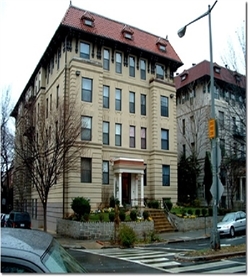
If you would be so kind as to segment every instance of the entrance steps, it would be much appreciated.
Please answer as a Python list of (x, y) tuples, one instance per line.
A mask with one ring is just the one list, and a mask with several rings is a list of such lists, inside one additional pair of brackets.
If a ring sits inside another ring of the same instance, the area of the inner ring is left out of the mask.
[(143, 209), (147, 211), (148, 211), (150, 216), (154, 222), (154, 227), (155, 231), (159, 233), (168, 232), (173, 232), (176, 230), (169, 221), (165, 212), (163, 209), (156, 209), (146, 208), (148, 209)]

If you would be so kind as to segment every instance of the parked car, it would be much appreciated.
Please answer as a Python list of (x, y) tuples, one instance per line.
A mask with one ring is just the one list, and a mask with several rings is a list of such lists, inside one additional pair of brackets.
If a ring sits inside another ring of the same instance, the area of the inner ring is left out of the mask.
[(1, 227), (7, 227), (6, 224), (7, 226), (7, 221), (9, 217), (9, 214), (3, 214), (1, 218)]
[(242, 211), (239, 211), (235, 212), (227, 213), (217, 225), (217, 229), (221, 236), (222, 235), (229, 235), (232, 237), (234, 237), (236, 232), (245, 231), (246, 231), (246, 213)]
[(17, 228), (31, 229), (31, 219), (29, 213), (27, 212), (11, 211), (9, 215), (9, 217), (7, 221), (6, 227)]
[(3, 228), (1, 232), (1, 273), (87, 273), (87, 272), (76, 259), (71, 256), (53, 236), (45, 232), (38, 230), (7, 228)]

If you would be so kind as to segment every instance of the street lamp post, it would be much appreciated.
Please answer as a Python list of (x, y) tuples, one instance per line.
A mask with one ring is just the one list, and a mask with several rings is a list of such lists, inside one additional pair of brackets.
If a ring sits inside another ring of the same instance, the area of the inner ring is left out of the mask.
[[(218, 169), (218, 161), (217, 138), (217, 131), (215, 125), (215, 130), (214, 134), (210, 137), (211, 139), (212, 164), (213, 172), (213, 189), (214, 187), (213, 194), (213, 226), (210, 239), (211, 248), (215, 250), (220, 249), (220, 237), (217, 228), (217, 206), (219, 202), (218, 192), (219, 188), (218, 183), (219, 185), (218, 174), (219, 174)], [(218, 1), (216, 0), (212, 7), (208, 6), (208, 11), (203, 14), (194, 20), (187, 24), (178, 31), (178, 35), (180, 38), (184, 36), (186, 31), (187, 26), (191, 24), (208, 15), (209, 17), (209, 38), (210, 60), (210, 77), (211, 99), (211, 117), (212, 123), (216, 125), (215, 114), (214, 88), (214, 80), (213, 61), (212, 42), (211, 19), (211, 12), (213, 8)]]

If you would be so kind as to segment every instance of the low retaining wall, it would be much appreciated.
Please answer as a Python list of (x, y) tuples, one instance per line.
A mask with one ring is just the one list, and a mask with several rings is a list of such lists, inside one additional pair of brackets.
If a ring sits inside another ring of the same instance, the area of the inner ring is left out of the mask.
[[(78, 239), (101, 239), (110, 240), (114, 235), (114, 222), (82, 222), (62, 219), (58, 219), (57, 222), (57, 231), (56, 229), (57, 234)], [(126, 222), (126, 225), (130, 226), (136, 233), (139, 238), (143, 238), (143, 234), (154, 231), (154, 225), (153, 221), (144, 221), (142, 222)], [(122, 224), (124, 223), (119, 223)]]
[[(178, 231), (180, 231), (184, 232), (193, 230), (210, 229), (213, 227), (213, 217), (206, 217), (188, 218), (181, 218), (173, 214), (170, 214), (171, 219), (174, 223), (177, 228)], [(222, 218), (224, 216), (217, 216), (217, 221), (219, 222)]]

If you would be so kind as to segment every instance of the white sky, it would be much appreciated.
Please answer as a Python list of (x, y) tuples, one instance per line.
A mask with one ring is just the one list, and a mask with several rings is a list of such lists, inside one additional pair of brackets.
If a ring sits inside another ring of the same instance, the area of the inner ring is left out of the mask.
[[(15, 104), (22, 92), (35, 68), (61, 21), (70, 3), (70, 0), (0, 0), (0, 33), (1, 37), (0, 50), (0, 93), (9, 88)], [(180, 39), (177, 34), (178, 30), (204, 13), (208, 10), (208, 5), (212, 6), (216, 0), (110, 0), (72, 0), (72, 4), (80, 8), (85, 9), (141, 29), (164, 38), (168, 35), (168, 39), (184, 64), (177, 72), (181, 73), (183, 70), (191, 67), (193, 63), (198, 63), (206, 59), (210, 61), (208, 23), (208, 15), (187, 27), (186, 35)], [(221, 59), (228, 47), (228, 40), (237, 40), (235, 33), (242, 25), (246, 18), (246, 1), (242, 0), (218, 0), (211, 13), (212, 27), (213, 57), (213, 61), (224, 66)]]

